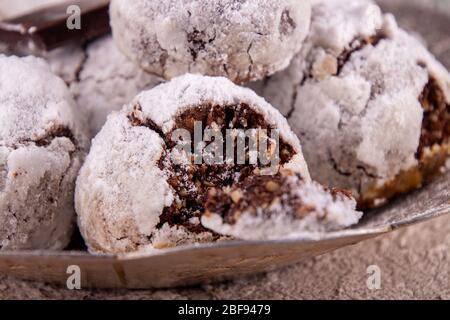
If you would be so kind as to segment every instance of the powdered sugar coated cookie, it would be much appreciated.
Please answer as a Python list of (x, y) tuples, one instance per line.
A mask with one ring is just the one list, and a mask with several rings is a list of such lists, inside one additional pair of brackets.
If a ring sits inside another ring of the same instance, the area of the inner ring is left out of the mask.
[(284, 0), (280, 1), (262, 0), (219, 0), (206, 1), (190, 0), (173, 0), (167, 1), (145, 0), (130, 1), (124, 0), (113, 0), (111, 6), (111, 22), (114, 38), (120, 49), (132, 60), (146, 70), (167, 79), (189, 72), (215, 76), (225, 76), (238, 83), (259, 79), (285, 68), (293, 57), (299, 50), (308, 31), (310, 20), (310, 0)]
[(313, 178), (326, 185), (335, 186), (352, 190), (362, 206), (372, 206), (401, 192), (408, 191), (425, 183), (438, 172), (449, 152), (450, 120), (450, 76), (443, 66), (428, 52), (420, 42), (396, 26), (395, 19), (390, 15), (382, 15), (379, 9), (373, 2), (365, 0), (352, 0), (342, 6), (340, 0), (317, 1), (313, 8), (311, 33), (302, 50), (288, 69), (255, 86), (256, 90), (287, 116), (291, 125), (302, 141), (305, 153)]
[(174, 161), (173, 155), (176, 150), (172, 140), (177, 129), (184, 129), (192, 133), (196, 122), (200, 121), (205, 128), (215, 128), (220, 131), (256, 128), (279, 129), (280, 166), (296, 172), (306, 181), (310, 180), (299, 142), (282, 115), (251, 90), (237, 86), (225, 78), (214, 78), (188, 74), (140, 94), (129, 104), (120, 111), (109, 116), (107, 123), (93, 141), (93, 145), (77, 181), (76, 204), (80, 229), (91, 250), (103, 252), (126, 252), (144, 249), (160, 248), (189, 243), (220, 240), (223, 236), (204, 227), (199, 219), (204, 212), (204, 202), (208, 189), (214, 186), (225, 188), (250, 176), (260, 174), (266, 168), (258, 165), (240, 164), (227, 162), (210, 164)]
[(0, 249), (62, 249), (67, 245), (70, 239), (74, 219), (73, 198), (75, 179), (88, 145), (88, 141), (84, 118), (76, 112), (75, 103), (64, 81), (52, 74), (47, 64), (41, 59), (31, 57), (23, 58), (0, 56), (0, 231)]

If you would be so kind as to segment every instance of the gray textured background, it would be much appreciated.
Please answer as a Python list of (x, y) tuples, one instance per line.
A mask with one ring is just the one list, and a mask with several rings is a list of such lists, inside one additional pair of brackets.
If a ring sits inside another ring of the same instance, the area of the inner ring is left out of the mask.
[[(118, 290), (91, 290), (71, 291), (42, 283), (21, 281), (0, 273), (0, 299), (13, 298), (52, 299), (56, 298), (73, 299), (196, 299), (317, 299), (385, 299), (402, 298), (425, 299), (450, 299), (450, 214), (443, 217), (350, 247), (344, 248), (282, 270), (235, 281), (218, 284), (179, 289), (126, 291)], [(409, 9), (398, 4), (415, 2), (423, 6), (438, 6), (450, 11), (450, 0), (437, 0), (433, 2), (429, 0), (383, 0), (388, 11), (395, 11), (402, 25), (421, 34), (430, 43), (430, 49), (450, 68), (450, 51), (449, 18), (442, 15), (433, 15), (413, 7)], [(381, 290), (372, 291), (366, 288), (366, 268), (374, 263), (381, 268)], [(11, 0), (0, 0), (0, 9), (3, 2)]]

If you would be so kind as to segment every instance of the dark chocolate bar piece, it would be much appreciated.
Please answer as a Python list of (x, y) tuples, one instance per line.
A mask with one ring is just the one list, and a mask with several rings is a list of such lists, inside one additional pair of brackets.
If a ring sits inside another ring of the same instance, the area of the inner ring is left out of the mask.
[[(0, 43), (5, 43), (12, 52), (33, 53), (40, 53), (51, 50), (73, 41), (82, 42), (104, 34), (110, 32), (108, 5), (110, 0), (77, 0), (62, 3), (48, 7), (14, 18), (4, 21), (0, 21)], [(67, 24), (68, 18), (70, 23), (71, 13), (67, 13), (69, 6), (77, 5), (80, 10), (80, 28), (69, 28)]]

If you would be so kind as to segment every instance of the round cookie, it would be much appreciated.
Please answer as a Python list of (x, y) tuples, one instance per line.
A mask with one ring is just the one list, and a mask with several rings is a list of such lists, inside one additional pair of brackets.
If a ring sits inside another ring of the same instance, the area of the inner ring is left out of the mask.
[(41, 59), (30, 57), (24, 58), (0, 56), (0, 250), (35, 249), (63, 249), (68, 243), (71, 236), (74, 220), (73, 196), (76, 176), (88, 146), (87, 131), (84, 127), (84, 120), (75, 110), (75, 103), (65, 83), (51, 72), (47, 64)]
[(121, 108), (140, 92), (152, 88), (163, 81), (162, 79), (144, 72), (125, 57), (117, 48), (110, 34), (90, 43), (86, 48), (75, 47), (71, 46), (54, 50), (46, 57), (54, 72), (65, 80), (68, 84), (80, 109), (86, 112), (89, 116), (89, 124), (91, 136), (95, 136), (104, 124), (108, 114)]
[(294, 60), (289, 68), (264, 82), (253, 85), (256, 91), (263, 96), (289, 118), (289, 122), (302, 141), (306, 158), (313, 178), (324, 184), (352, 190), (361, 207), (371, 207), (380, 205), (395, 195), (419, 187), (440, 173), (450, 152), (450, 76), (443, 66), (428, 52), (420, 42), (397, 27), (392, 15), (383, 15), (378, 7), (369, 0), (349, 0), (344, 7), (339, 0), (318, 1), (313, 7), (311, 31), (302, 51)]
[[(93, 141), (91, 150), (78, 178), (75, 197), (80, 229), (91, 251), (116, 253), (151, 248), (159, 248), (197, 242), (214, 241), (223, 237), (204, 227), (200, 221), (208, 191), (211, 187), (226, 188), (255, 175), (269, 174), (269, 168), (277, 170), (281, 167), (297, 173), (306, 181), (310, 181), (308, 170), (303, 158), (299, 141), (289, 127), (285, 118), (275, 109), (249, 89), (238, 87), (225, 78), (213, 78), (188, 74), (140, 94), (120, 111), (109, 116), (108, 121)], [(239, 165), (237, 160), (207, 163), (206, 157), (194, 163), (190, 153), (183, 153), (175, 142), (181, 131), (189, 134), (182, 139), (191, 147), (201, 146), (204, 155), (208, 155), (207, 150), (214, 138), (195, 141), (196, 123), (200, 123), (200, 129), (210, 129), (222, 133), (229, 132), (231, 137), (237, 137), (243, 130), (256, 129), (278, 130), (279, 163), (263, 165), (260, 161), (251, 163), (247, 160)], [(187, 143), (192, 136), (194, 143)]]
[(292, 58), (300, 49), (303, 41), (307, 34), (310, 22), (310, 0), (283, 0), (279, 1), (263, 0), (213, 0), (209, 1), (181, 0), (160, 1), (154, 0), (112, 0), (110, 12), (114, 39), (120, 48), (128, 57), (145, 70), (167, 79), (187, 73), (197, 73), (213, 76), (225, 76), (237, 83), (259, 80), (287, 67)]

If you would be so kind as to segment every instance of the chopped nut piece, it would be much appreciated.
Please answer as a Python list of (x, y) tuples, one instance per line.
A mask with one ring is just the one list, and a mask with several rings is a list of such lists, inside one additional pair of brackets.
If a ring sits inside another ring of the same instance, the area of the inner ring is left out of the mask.
[(217, 190), (214, 188), (210, 188), (208, 191), (208, 195), (211, 197), (213, 197), (217, 195)]
[(240, 201), (242, 197), (242, 193), (238, 190), (233, 190), (235, 191), (231, 192), (230, 196), (232, 200), (234, 203), (238, 203)]
[(306, 217), (309, 213), (315, 210), (316, 209), (312, 206), (306, 206), (305, 204), (305, 206), (297, 208), (295, 213), (298, 218), (302, 218)]
[(280, 186), (279, 184), (273, 181), (268, 181), (265, 186), (266, 190), (270, 192), (274, 192), (278, 190), (279, 190)]
[(319, 81), (324, 80), (328, 77), (337, 73), (338, 69), (338, 63), (337, 59), (333, 56), (328, 54), (325, 54), (325, 55), (318, 58), (315, 62), (312, 67), (312, 74), (316, 79), (321, 80)]

